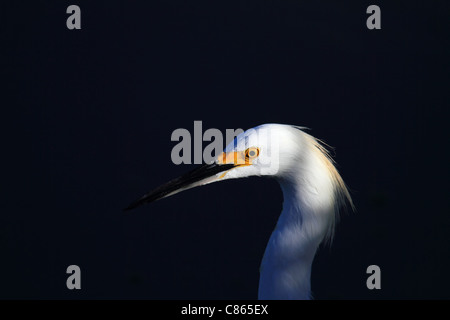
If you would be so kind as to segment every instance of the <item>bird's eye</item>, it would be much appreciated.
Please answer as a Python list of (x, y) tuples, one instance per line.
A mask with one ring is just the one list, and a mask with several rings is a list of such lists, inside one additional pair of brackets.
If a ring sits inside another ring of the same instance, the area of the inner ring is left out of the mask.
[(256, 158), (259, 154), (259, 149), (255, 147), (249, 147), (245, 152), (246, 159), (252, 159)]

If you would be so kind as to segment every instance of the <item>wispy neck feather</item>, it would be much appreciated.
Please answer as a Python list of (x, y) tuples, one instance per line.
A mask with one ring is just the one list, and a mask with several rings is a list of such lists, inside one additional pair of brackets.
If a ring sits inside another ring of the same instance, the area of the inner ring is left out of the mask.
[(334, 161), (325, 147), (323, 142), (307, 134), (302, 131), (298, 130), (302, 136), (303, 144), (303, 162), (299, 162), (298, 171), (295, 181), (290, 181), (295, 185), (300, 186), (302, 190), (298, 196), (300, 201), (306, 204), (309, 202), (309, 209), (322, 211), (326, 208), (327, 212), (324, 218), (328, 221), (328, 229), (323, 239), (331, 242), (334, 235), (335, 223), (339, 217), (339, 209), (348, 205), (354, 210), (354, 206), (351, 197), (345, 184), (338, 171), (334, 165)]
[(339, 206), (347, 201), (353, 206), (350, 196), (342, 179), (333, 164), (326, 150), (316, 139), (300, 130), (296, 130), (301, 136), (299, 148), (303, 151), (293, 155), (297, 158), (292, 160), (297, 164), (292, 166), (279, 177), (279, 182), (282, 189), (284, 198), (283, 209), (276, 226), (271, 236), (264, 255), (260, 271), (259, 299), (311, 299), (310, 282), (311, 266), (318, 247), (324, 241), (333, 237), (334, 226)]

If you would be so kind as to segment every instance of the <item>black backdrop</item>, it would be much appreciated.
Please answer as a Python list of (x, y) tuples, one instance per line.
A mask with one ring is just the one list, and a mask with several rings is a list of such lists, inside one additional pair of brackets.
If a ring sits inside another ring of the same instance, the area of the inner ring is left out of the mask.
[[(171, 132), (180, 127), (193, 132), (193, 120), (203, 120), (203, 129), (249, 128), (267, 122), (296, 124), (311, 128), (311, 133), (335, 147), (334, 155), (342, 176), (350, 188), (358, 212), (342, 214), (333, 245), (319, 250), (312, 271), (312, 292), (317, 299), (396, 299), (449, 298), (450, 275), (449, 236), (450, 229), (448, 125), (449, 91), (449, 5), (444, 1), (361, 1), (357, 2), (309, 1), (77, 1), (1, 2), (1, 31), (2, 189), (0, 224), (0, 298), (46, 298), (253, 299), (257, 297), (258, 271), (264, 248), (281, 210), (282, 194), (275, 180), (255, 178), (229, 181), (187, 191), (126, 214), (121, 209), (152, 188), (193, 168), (189, 165), (175, 166), (171, 161)], [(371, 291), (366, 288), (366, 267), (372, 264), (380, 265), (382, 290)], [(80, 265), (82, 289), (71, 291), (66, 288), (66, 267), (72, 264)], [(381, 30), (366, 29), (366, 8), (373, 3), (381, 6)], [(81, 7), (81, 30), (66, 29), (66, 8), (72, 3)]]

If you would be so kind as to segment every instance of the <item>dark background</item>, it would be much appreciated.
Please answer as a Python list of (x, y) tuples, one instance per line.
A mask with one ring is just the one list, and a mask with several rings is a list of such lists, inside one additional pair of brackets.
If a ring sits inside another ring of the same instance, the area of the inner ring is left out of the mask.
[[(107, 298), (190, 299), (253, 299), (257, 297), (258, 271), (264, 248), (281, 210), (282, 194), (275, 180), (256, 178), (228, 181), (191, 190), (125, 214), (121, 209), (152, 188), (191, 169), (192, 165), (174, 165), (171, 161), (171, 132), (180, 127), (193, 132), (194, 120), (203, 120), (203, 129), (249, 128), (267, 122), (296, 124), (311, 128), (310, 133), (335, 147), (334, 155), (341, 173), (350, 188), (357, 211), (342, 214), (333, 245), (319, 250), (312, 268), (312, 290), (317, 299), (412, 299), (449, 298), (450, 277), (449, 128), (449, 1), (369, 1), (349, 2), (284, 0), (270, 1), (108, 1), (44, 1), (24, 3), (2, 1), (0, 8), (1, 66), (2, 190), (0, 222), (0, 298), (80, 299)], [(366, 8), (373, 3), (381, 6), (381, 30), (366, 29)], [(81, 7), (81, 30), (66, 29), (66, 8), (73, 3)], [(81, 267), (81, 290), (66, 289), (66, 268), (73, 263)], [(366, 289), (366, 268), (373, 263), (381, 267), (381, 290)]]

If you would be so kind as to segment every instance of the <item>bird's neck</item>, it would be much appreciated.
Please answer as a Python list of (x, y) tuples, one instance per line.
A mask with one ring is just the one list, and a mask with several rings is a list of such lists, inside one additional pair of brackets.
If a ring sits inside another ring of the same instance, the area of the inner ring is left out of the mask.
[(330, 224), (330, 215), (334, 215), (334, 210), (329, 192), (331, 187), (326, 181), (321, 184), (312, 184), (307, 179), (302, 182), (280, 181), (284, 199), (283, 209), (276, 226), (271, 236), (264, 255), (260, 270), (259, 299), (311, 299), (310, 283), (311, 267), (317, 249), (329, 230)]

